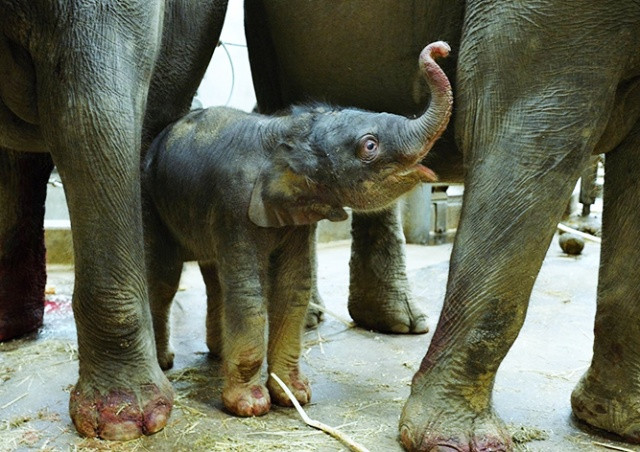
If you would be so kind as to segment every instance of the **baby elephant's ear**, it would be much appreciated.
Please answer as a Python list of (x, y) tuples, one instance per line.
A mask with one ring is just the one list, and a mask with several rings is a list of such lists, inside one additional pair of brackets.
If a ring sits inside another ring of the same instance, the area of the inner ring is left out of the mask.
[(326, 218), (332, 221), (342, 221), (347, 219), (348, 215), (341, 206), (334, 206), (322, 201), (314, 195), (313, 190), (303, 181), (301, 177), (292, 173), (279, 175), (274, 178), (270, 178), (263, 173), (258, 176), (252, 192), (248, 213), (251, 221), (259, 227), (279, 227), (309, 225)]

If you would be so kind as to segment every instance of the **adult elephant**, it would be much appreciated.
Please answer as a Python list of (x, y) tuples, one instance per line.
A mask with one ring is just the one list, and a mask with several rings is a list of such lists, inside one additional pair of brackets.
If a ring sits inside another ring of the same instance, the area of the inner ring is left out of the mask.
[(139, 173), (140, 151), (158, 131), (185, 113), (217, 43), (226, 8), (226, 0), (117, 1), (113, 0), (60, 1), (0, 0), (0, 203), (3, 214), (0, 218), (0, 340), (7, 340), (35, 330), (42, 322), (45, 275), (43, 231), (44, 200), (49, 173), (55, 163), (64, 183), (72, 224), (76, 269), (73, 308), (77, 326), (79, 358), (79, 379), (71, 394), (70, 413), (80, 434), (111, 439), (127, 439), (157, 431), (165, 425), (172, 406), (172, 388), (157, 365), (145, 283)]
[[(593, 153), (607, 153), (601, 262), (593, 362), (572, 395), (573, 412), (582, 421), (640, 443), (640, 304), (640, 234), (640, 183), (637, 176), (640, 165), (640, 3), (631, 0), (595, 2), (531, 1), (377, 2), (374, 9), (367, 0), (333, 3), (329, 9), (319, 2), (293, 1), (283, 2), (246, 2), (248, 43), (260, 107), (267, 110), (310, 98), (406, 113), (415, 112), (422, 104), (423, 87), (414, 83), (413, 56), (420, 44), (437, 38), (449, 40), (458, 56), (455, 68), (445, 66), (455, 83), (456, 102), (453, 140), (442, 140), (430, 155), (429, 165), (446, 181), (456, 177), (460, 157), (464, 154), (465, 184), (464, 206), (452, 256), (444, 307), (429, 348), (416, 375), (400, 421), (401, 442), (410, 450), (511, 450), (511, 441), (490, 403), (496, 371), (522, 326), (534, 281), (579, 173)], [(392, 214), (354, 219), (350, 308), (367, 313), (381, 305), (380, 315), (406, 301), (393, 290), (405, 281), (402, 259), (382, 259), (378, 256), (399, 255), (397, 224)], [(368, 245), (374, 248), (368, 256), (358, 254)]]

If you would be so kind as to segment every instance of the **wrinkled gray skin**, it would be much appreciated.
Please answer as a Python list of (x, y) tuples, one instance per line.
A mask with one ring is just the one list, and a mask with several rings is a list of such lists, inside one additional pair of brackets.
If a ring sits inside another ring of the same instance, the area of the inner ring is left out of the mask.
[(45, 274), (43, 230), (43, 206), (47, 180), (53, 164), (58, 167), (68, 202), (73, 233), (76, 272), (73, 308), (78, 331), (79, 379), (71, 393), (70, 414), (80, 434), (111, 439), (128, 439), (158, 431), (166, 424), (172, 405), (172, 388), (157, 364), (145, 281), (139, 173), (140, 152), (165, 126), (186, 113), (218, 39), (226, 7), (226, 0), (109, 1), (78, 1), (0, 0), (0, 149), (0, 272), (0, 341), (36, 330), (42, 321)]
[[(456, 104), (453, 126), (426, 159), (442, 181), (455, 180), (460, 155), (464, 154), (465, 184), (464, 206), (452, 256), (444, 307), (430, 347), (415, 378), (400, 421), (401, 442), (409, 450), (509, 450), (513, 447), (503, 424), (492, 410), (491, 397), (496, 371), (521, 328), (535, 278), (578, 175), (592, 154), (607, 153), (601, 257), (593, 362), (572, 394), (573, 413), (582, 421), (640, 443), (640, 314), (638, 272), (640, 265), (640, 183), (637, 176), (640, 163), (640, 4), (636, 1), (522, 1), (410, 2), (380, 1), (371, 9), (367, 1), (333, 3), (330, 10), (312, 2), (247, 2), (247, 32), (260, 107), (265, 110), (312, 97), (379, 110), (412, 112), (424, 91), (414, 83), (415, 71), (406, 63), (413, 47), (437, 37), (452, 44), (456, 67), (444, 69), (455, 82)], [(379, 301), (370, 292), (386, 294), (404, 271), (402, 259), (396, 259), (389, 280), (371, 281), (376, 270), (354, 251), (352, 270), (352, 293), (364, 293), (368, 301), (356, 302), (360, 306), (377, 306)], [(390, 218), (359, 219), (354, 227), (354, 250), (365, 245), (363, 230), (374, 231), (393, 223)], [(401, 297), (385, 301), (399, 312), (406, 308), (406, 300)], [(389, 242), (377, 254), (400, 255), (399, 246), (389, 248)], [(275, 64), (268, 64), (264, 56), (275, 57)], [(441, 152), (456, 146), (459, 151)]]
[[(231, 413), (242, 416), (263, 415), (269, 410), (272, 401), (279, 405), (291, 405), (291, 401), (271, 376), (265, 386), (261, 380), (261, 367), (266, 353), (269, 370), (282, 378), (302, 405), (310, 400), (311, 392), (308, 380), (299, 370), (299, 358), (306, 313), (315, 277), (311, 259), (315, 244), (315, 225), (318, 220), (340, 221), (348, 218), (343, 206), (366, 214), (386, 209), (396, 198), (422, 182), (434, 181), (433, 173), (419, 163), (447, 125), (451, 110), (452, 96), (447, 79), (430, 57), (421, 63), (430, 74), (430, 83), (438, 94), (422, 117), (412, 120), (402, 116), (351, 109), (333, 109), (325, 106), (297, 107), (285, 115), (270, 117), (222, 107), (194, 111), (162, 132), (151, 147), (143, 164), (142, 179), (149, 292), (159, 362), (162, 368), (171, 368), (174, 356), (169, 343), (169, 312), (185, 261), (198, 261), (207, 287), (207, 343), (211, 353), (222, 357), (225, 380), (222, 392), (223, 403)], [(433, 43), (424, 52), (445, 55), (449, 49), (444, 43)], [(268, 317), (269, 340), (264, 341)]]

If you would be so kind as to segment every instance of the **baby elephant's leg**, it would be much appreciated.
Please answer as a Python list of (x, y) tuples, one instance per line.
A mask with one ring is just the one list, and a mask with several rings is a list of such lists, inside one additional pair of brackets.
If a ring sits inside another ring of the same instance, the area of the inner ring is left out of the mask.
[(214, 262), (207, 262), (205, 263), (200, 263), (200, 268), (206, 287), (207, 296), (206, 341), (210, 354), (215, 357), (222, 357), (222, 295), (218, 271)]
[(173, 367), (174, 352), (170, 344), (170, 312), (172, 301), (178, 289), (183, 263), (178, 256), (178, 248), (166, 231), (161, 231), (157, 229), (162, 227), (158, 224), (152, 224), (149, 217), (152, 215), (148, 212), (145, 221), (147, 274), (150, 308), (152, 317), (158, 363), (163, 370)]
[(318, 289), (317, 276), (317, 266), (318, 266), (315, 240), (312, 244), (310, 257), (311, 261), (312, 279), (312, 283), (311, 296), (310, 300), (313, 304), (308, 307), (306, 318), (306, 328), (317, 328), (324, 317), (322, 309), (325, 305)]
[[(313, 236), (313, 227), (298, 227), (293, 235), (287, 239), (286, 244), (272, 264), (276, 266), (271, 273), (273, 277), (271, 281), (268, 301), (269, 317), (269, 335), (268, 356), (269, 374), (273, 373), (283, 380), (301, 404), (309, 402), (312, 395), (308, 380), (299, 369), (299, 362), (307, 309), (311, 293), (312, 279), (312, 269), (310, 259)], [(267, 385), (274, 403), (285, 406), (291, 406), (292, 402), (273, 378), (269, 377)]]
[(255, 416), (264, 414), (269, 411), (271, 403), (269, 393), (260, 380), (260, 374), (265, 352), (266, 311), (260, 281), (260, 271), (256, 257), (257, 253), (247, 245), (247, 241), (228, 244), (224, 251), (226, 261), (232, 265), (221, 265), (218, 269), (223, 298), (222, 315), (222, 351), (224, 378), (222, 397), (225, 408), (232, 413), (239, 416)]

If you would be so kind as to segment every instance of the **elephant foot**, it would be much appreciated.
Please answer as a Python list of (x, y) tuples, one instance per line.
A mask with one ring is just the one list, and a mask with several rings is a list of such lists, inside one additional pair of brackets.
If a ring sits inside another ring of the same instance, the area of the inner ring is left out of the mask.
[(311, 298), (311, 303), (308, 308), (306, 318), (306, 328), (309, 329), (317, 328), (320, 323), (324, 317), (324, 312), (320, 309), (325, 307), (325, 305), (323, 300), (316, 288)]
[[(296, 371), (277, 373), (279, 372), (274, 372), (286, 385), (290, 390), (298, 402), (302, 405), (307, 404), (311, 398), (311, 388), (308, 380), (309, 379), (297, 370)], [(293, 403), (278, 383), (270, 376), (267, 382), (268, 389), (274, 403), (280, 406), (293, 406)]]
[[(514, 447), (512, 440), (504, 424), (493, 411), (486, 400), (474, 400), (473, 394), (462, 397), (458, 394), (450, 394), (440, 385), (416, 391), (416, 381), (414, 378), (414, 388), (403, 410), (399, 425), (400, 441), (407, 451), (458, 451), (463, 452), (512, 451)], [(473, 409), (474, 405), (487, 406), (479, 410)]]
[(388, 333), (405, 334), (410, 333), (419, 334), (428, 333), (427, 315), (415, 305), (408, 293), (392, 291), (381, 291), (371, 290), (363, 295), (350, 294), (348, 305), (349, 313), (356, 324), (365, 329)]
[(352, 221), (352, 239), (350, 266), (350, 279), (348, 309), (353, 320), (360, 327), (385, 333), (428, 333), (427, 315), (417, 307), (411, 297), (409, 284), (406, 272), (406, 261), (403, 235), (397, 208), (391, 209), (373, 214), (354, 214)]
[(640, 443), (640, 394), (636, 385), (631, 384), (627, 387), (617, 384), (615, 380), (607, 379), (600, 382), (593, 378), (590, 369), (578, 383), (571, 396), (571, 404), (574, 415), (580, 420), (593, 427), (619, 435), (625, 440), (634, 443)]
[(173, 391), (168, 381), (162, 376), (164, 380), (161, 384), (152, 383), (141, 385), (136, 388), (100, 390), (96, 389), (85, 389), (80, 382), (76, 385), (71, 394), (70, 405), (70, 413), (74, 424), (79, 433), (87, 437), (98, 437), (102, 439), (123, 441), (158, 432), (164, 428), (169, 418), (173, 403)]
[(312, 329), (317, 328), (320, 323), (324, 317), (324, 313), (319, 309), (315, 307), (310, 305), (307, 312), (305, 323), (306, 329)]
[(33, 332), (43, 325), (43, 320), (45, 303), (44, 292), (46, 280), (46, 273), (44, 261), (44, 246), (32, 245), (30, 249), (20, 241), (14, 246), (25, 256), (10, 256), (0, 261), (0, 342), (10, 340)]
[(167, 370), (173, 368), (175, 354), (170, 346), (168, 349), (162, 351), (160, 350), (157, 351), (158, 363), (162, 370)]
[(270, 410), (271, 402), (268, 390), (264, 385), (258, 384), (241, 384), (237, 383), (232, 385), (226, 385), (222, 392), (223, 403), (226, 409), (231, 413), (237, 416), (247, 417), (264, 415)]

